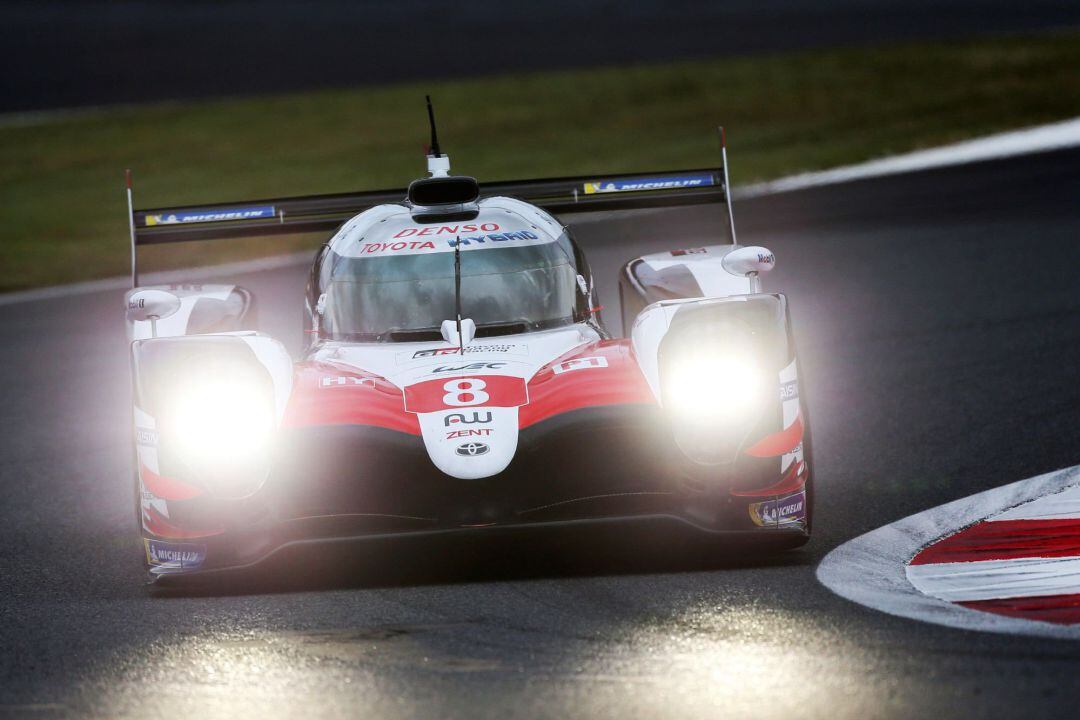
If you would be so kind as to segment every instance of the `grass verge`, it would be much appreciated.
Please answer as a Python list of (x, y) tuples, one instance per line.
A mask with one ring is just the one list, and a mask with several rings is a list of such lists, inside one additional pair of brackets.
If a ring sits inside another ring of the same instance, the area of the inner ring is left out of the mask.
[[(172, 205), (401, 186), (422, 173), (421, 147), (427, 132), (421, 97), (428, 91), (436, 97), (441, 140), (457, 171), (487, 180), (700, 166), (716, 161), (715, 124), (728, 126), (733, 183), (742, 183), (850, 163), (981, 135), (1080, 115), (1080, 33), (1073, 31), (1044, 35), (808, 52), (770, 56), (544, 73), (233, 100), (106, 109), (57, 116), (30, 124), (0, 119), (0, 206), (5, 210), (0, 236), (0, 291), (124, 274), (128, 261), (122, 170), (131, 166), (136, 172), (137, 207)], [(157, 252), (156, 267), (209, 263), (292, 249), (313, 242), (309, 239), (191, 244)]]

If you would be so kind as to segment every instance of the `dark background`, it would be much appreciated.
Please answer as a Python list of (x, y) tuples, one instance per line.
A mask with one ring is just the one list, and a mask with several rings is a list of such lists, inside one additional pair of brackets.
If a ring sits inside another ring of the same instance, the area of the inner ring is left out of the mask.
[(43, 0), (3, 3), (0, 13), (0, 112), (301, 90), (528, 70), (609, 65), (917, 39), (961, 37), (1059, 27), (1080, 23), (1080, 3), (1070, 0), (733, 0), (712, 3), (689, 0), (545, 0), (536, 3), (517, 0), (397, 0), (393, 2), (314, 0), (302, 3), (250, 0), (183, 2)]

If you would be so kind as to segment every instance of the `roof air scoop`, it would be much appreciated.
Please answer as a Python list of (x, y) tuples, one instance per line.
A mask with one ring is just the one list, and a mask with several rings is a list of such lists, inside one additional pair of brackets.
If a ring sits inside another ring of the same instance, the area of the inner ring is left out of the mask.
[(411, 212), (412, 218), (418, 222), (430, 222), (454, 220), (466, 220), (475, 218), (480, 210), (477, 202), (479, 195), (479, 186), (475, 178), (464, 176), (447, 176), (445, 177), (434, 177), (413, 181), (408, 188), (408, 200), (412, 207)]
[(428, 169), (430, 177), (412, 182), (408, 189), (408, 201), (412, 207), (411, 214), (416, 222), (430, 222), (474, 219), (478, 213), (479, 186), (475, 178), (464, 176), (453, 176), (449, 174), (450, 165), (448, 157), (442, 153), (439, 145), (433, 109), (430, 96), (426, 96), (427, 107), (431, 132), (431, 142), (427, 158)]

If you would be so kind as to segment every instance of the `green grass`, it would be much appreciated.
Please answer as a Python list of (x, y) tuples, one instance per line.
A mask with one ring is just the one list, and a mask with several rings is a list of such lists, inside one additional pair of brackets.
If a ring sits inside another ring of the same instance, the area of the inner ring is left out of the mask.
[[(0, 123), (0, 289), (5, 290), (124, 274), (127, 268), (127, 230), (121, 177), (125, 166), (135, 169), (137, 207), (173, 205), (401, 186), (423, 173), (422, 146), (427, 136), (422, 94), (435, 95), (443, 147), (452, 157), (454, 170), (487, 180), (700, 166), (716, 162), (715, 125), (727, 125), (733, 183), (742, 183), (850, 163), (993, 132), (1080, 115), (1080, 32), (1047, 35), (799, 53), (772, 56), (544, 73), (246, 99), (120, 108), (57, 116), (34, 124)], [(157, 266), (210, 262), (295, 247), (294, 240), (191, 244), (156, 253)]]

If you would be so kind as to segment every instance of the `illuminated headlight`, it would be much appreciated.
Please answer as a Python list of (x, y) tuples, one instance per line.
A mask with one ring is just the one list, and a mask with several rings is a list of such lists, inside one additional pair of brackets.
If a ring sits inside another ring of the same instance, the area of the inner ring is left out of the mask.
[(749, 356), (696, 353), (672, 364), (666, 377), (663, 397), (664, 405), (679, 418), (693, 422), (715, 423), (741, 419), (752, 413), (760, 402), (765, 388), (765, 376)]
[(227, 379), (192, 382), (177, 389), (169, 404), (168, 429), (171, 445), (187, 464), (195, 469), (221, 471), (251, 464), (267, 451), (274, 424), (273, 405), (268, 393), (252, 378), (234, 376)]

